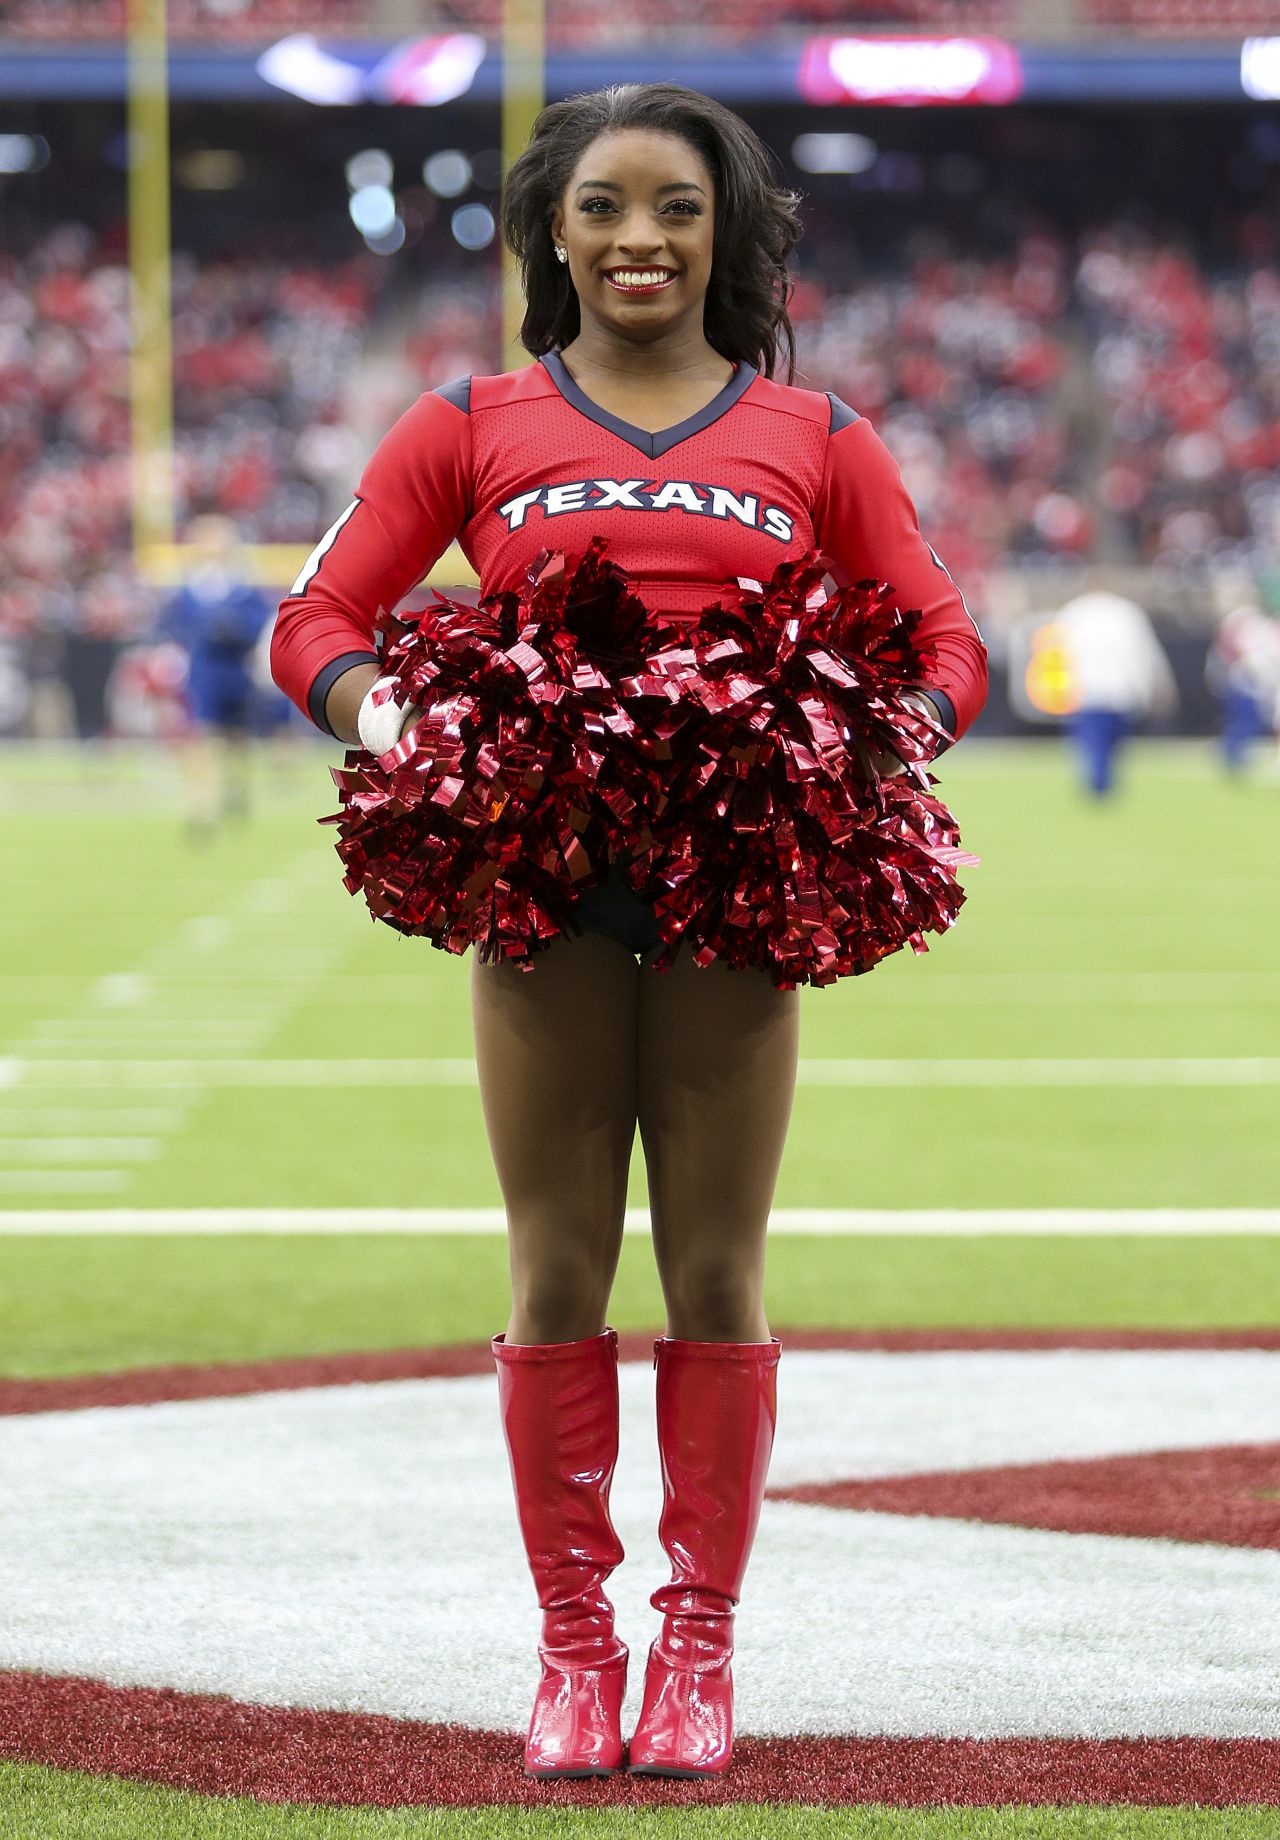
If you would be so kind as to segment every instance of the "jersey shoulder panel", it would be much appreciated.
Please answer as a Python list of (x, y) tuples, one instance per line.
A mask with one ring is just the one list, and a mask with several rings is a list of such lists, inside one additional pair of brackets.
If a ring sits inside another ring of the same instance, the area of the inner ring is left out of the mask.
[(758, 375), (742, 398), (743, 404), (795, 417), (820, 426), (824, 432), (830, 428), (832, 415), (832, 400), (826, 393), (785, 384)]
[(486, 376), (473, 376), (470, 381), (469, 407), (473, 415), (486, 409), (497, 408), (558, 396), (556, 385), (543, 365), (535, 361), (517, 370)]
[(430, 394), (452, 404), (466, 414), (470, 414), (470, 401), (472, 377), (468, 374), (435, 387)]
[(827, 391), (826, 395), (830, 408), (829, 434), (835, 435), (845, 428), (862, 420), (861, 415), (833, 393)]

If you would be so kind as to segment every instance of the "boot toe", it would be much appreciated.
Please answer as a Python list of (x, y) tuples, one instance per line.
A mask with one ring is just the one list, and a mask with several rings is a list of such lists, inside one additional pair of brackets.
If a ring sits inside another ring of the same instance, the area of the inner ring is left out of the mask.
[(546, 1665), (537, 1691), (525, 1749), (525, 1773), (538, 1777), (609, 1775), (622, 1768), (621, 1713), (626, 1681), (626, 1659), (608, 1666), (561, 1669)]
[(639, 1722), (629, 1748), (629, 1771), (634, 1774), (690, 1776), (717, 1774), (728, 1768), (732, 1758), (732, 1676), (728, 1661), (713, 1669), (663, 1669), (659, 1662), (651, 1662), (646, 1679), (646, 1695)]

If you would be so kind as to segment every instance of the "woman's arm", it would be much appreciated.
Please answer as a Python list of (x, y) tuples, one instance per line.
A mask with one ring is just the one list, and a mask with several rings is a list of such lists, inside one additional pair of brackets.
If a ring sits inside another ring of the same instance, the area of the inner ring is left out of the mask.
[(873, 577), (893, 585), (899, 607), (922, 612), (916, 636), (936, 649), (936, 658), (919, 686), (939, 710), (942, 725), (957, 739), (965, 733), (983, 707), (987, 690), (986, 649), (958, 588), (920, 532), (917, 515), (896, 462), (868, 421), (832, 396), (832, 419), (823, 477), (813, 515), (815, 538), (821, 549), (855, 581)]
[(469, 517), (471, 477), (470, 421), (466, 411), (441, 393), (426, 393), (393, 425), (366, 466), (353, 501), (317, 545), (279, 609), (271, 644), (271, 673), (276, 684), (318, 726), (346, 741), (357, 740), (355, 716), (365, 693), (379, 673), (373, 626), (380, 609), (392, 609), (420, 582)]

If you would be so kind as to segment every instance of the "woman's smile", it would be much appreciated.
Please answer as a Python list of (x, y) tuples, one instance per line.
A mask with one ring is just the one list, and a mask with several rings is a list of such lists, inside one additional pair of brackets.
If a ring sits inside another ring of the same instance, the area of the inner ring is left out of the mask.
[(661, 268), (617, 268), (605, 271), (605, 281), (618, 293), (629, 295), (657, 295), (673, 284), (677, 278), (677, 271)]

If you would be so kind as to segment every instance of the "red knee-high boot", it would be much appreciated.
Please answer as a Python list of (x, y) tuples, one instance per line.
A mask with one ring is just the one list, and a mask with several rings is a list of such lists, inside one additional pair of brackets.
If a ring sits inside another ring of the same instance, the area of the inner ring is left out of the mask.
[(497, 1365), (501, 1419), (509, 1453), (519, 1522), (544, 1621), (538, 1650), (542, 1667), (525, 1749), (525, 1770), (536, 1776), (586, 1777), (616, 1772), (622, 1761), (620, 1721), (629, 1651), (614, 1633), (614, 1610), (603, 1590), (604, 1581), (624, 1556), (610, 1519), (608, 1498), (618, 1450), (617, 1334), (610, 1328), (596, 1337), (556, 1344), (508, 1345), (501, 1334), (491, 1342)]
[(655, 1345), (658, 1433), (664, 1491), (659, 1535), (673, 1568), (672, 1581), (655, 1592), (650, 1600), (665, 1618), (649, 1652), (642, 1709), (629, 1752), (629, 1769), (639, 1774), (698, 1776), (722, 1772), (732, 1759), (732, 1675), (733, 1619), (758, 1521), (776, 1424), (776, 1373), (781, 1343), (735, 1344), (661, 1338)]

